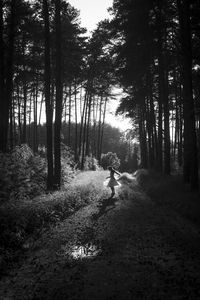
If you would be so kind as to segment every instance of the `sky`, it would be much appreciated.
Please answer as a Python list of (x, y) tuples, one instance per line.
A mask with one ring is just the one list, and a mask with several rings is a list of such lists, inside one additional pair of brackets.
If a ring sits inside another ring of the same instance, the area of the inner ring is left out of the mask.
[[(108, 12), (108, 8), (112, 6), (113, 0), (68, 0), (71, 5), (80, 11), (80, 15), (81, 25), (87, 29), (89, 33), (95, 29), (98, 22), (107, 18), (111, 18)], [(109, 122), (113, 127), (117, 127), (125, 131), (127, 129), (131, 128), (131, 124), (129, 120), (124, 118), (124, 117), (119, 116), (115, 117), (115, 112), (119, 103), (119, 100), (115, 99), (117, 100), (109, 100), (107, 112), (105, 120), (108, 124)]]
[(102, 20), (106, 18), (109, 18), (109, 14), (107, 10), (108, 8), (112, 6), (112, 0), (68, 0), (70, 4), (79, 10), (80, 10), (81, 26), (86, 27), (88, 31), (91, 31), (95, 29), (97, 23)]

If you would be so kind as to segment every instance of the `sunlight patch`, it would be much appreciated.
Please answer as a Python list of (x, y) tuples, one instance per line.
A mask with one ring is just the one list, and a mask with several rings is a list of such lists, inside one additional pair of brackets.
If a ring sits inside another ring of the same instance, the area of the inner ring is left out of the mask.
[(101, 251), (101, 249), (95, 245), (91, 244), (87, 244), (83, 246), (78, 246), (78, 245), (73, 247), (71, 252), (71, 256), (75, 259), (92, 258), (97, 256)]
[(64, 255), (72, 258), (78, 260), (78, 259), (82, 259), (91, 258), (89, 259), (96, 257), (99, 253), (103, 252), (102, 251), (100, 247), (91, 243), (88, 243), (84, 245), (75, 245), (69, 248), (70, 247), (62, 247), (62, 250), (64, 250)]

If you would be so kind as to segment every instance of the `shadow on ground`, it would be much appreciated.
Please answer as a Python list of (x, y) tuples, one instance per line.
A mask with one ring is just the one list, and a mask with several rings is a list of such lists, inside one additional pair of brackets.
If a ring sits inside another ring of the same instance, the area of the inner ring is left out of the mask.
[(108, 199), (103, 199), (101, 203), (99, 204), (98, 208), (100, 208), (98, 212), (98, 213), (93, 214), (92, 217), (94, 220), (98, 220), (101, 216), (105, 214), (109, 211), (114, 209), (116, 206), (116, 202), (119, 200), (116, 198), (106, 198)]

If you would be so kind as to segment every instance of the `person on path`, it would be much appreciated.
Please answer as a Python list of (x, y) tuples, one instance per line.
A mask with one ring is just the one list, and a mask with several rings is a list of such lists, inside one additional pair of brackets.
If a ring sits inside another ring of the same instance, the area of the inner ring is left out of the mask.
[(110, 176), (105, 178), (110, 178), (110, 180), (108, 182), (107, 186), (110, 187), (112, 192), (111, 195), (110, 200), (115, 194), (115, 186), (119, 186), (120, 185), (117, 181), (114, 176), (115, 172), (118, 176), (119, 175), (121, 174), (119, 173), (115, 170), (114, 169), (113, 167), (109, 166), (108, 169), (110, 172)]

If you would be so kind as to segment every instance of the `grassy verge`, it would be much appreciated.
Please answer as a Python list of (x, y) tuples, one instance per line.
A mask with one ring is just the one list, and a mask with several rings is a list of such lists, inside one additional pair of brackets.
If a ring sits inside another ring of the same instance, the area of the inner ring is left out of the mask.
[(8, 264), (18, 259), (23, 250), (30, 249), (31, 245), (42, 233), (45, 230), (66, 218), (82, 207), (87, 205), (95, 201), (104, 196), (105, 191), (102, 188), (102, 184), (98, 183), (105, 177), (105, 172), (91, 172), (87, 171), (79, 174), (72, 184), (68, 185), (65, 189), (51, 194), (40, 196), (30, 201), (24, 201), (10, 202), (6, 203), (0, 207), (0, 265), (1, 275), (3, 275), (7, 268)]
[(181, 176), (180, 175), (174, 176), (166, 176), (162, 175), (152, 172), (150, 172), (148, 176), (145, 176), (144, 180), (141, 181), (141, 185), (153, 201), (160, 205), (169, 207), (185, 218), (190, 220), (199, 226), (200, 226), (200, 192), (191, 192), (189, 186), (185, 185)]

